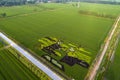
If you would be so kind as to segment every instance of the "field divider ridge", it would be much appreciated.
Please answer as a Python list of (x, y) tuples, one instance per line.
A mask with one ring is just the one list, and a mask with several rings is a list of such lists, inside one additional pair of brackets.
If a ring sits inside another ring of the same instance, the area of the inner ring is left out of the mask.
[[(118, 42), (119, 40), (119, 35), (120, 31), (118, 30), (117, 29), (120, 27), (119, 24), (118, 26), (120, 19), (120, 15), (116, 20), (114, 24), (113, 25), (113, 26), (109, 32), (106, 38), (105, 39), (104, 43), (102, 44), (99, 52), (92, 64), (85, 78), (85, 80), (96, 80), (96, 77), (99, 75), (97, 75), (99, 70), (101, 67), (101, 65), (103, 61), (106, 54), (110, 54), (108, 53), (111, 48), (112, 47), (115, 51)], [(114, 47), (110, 45), (112, 44), (110, 43), (114, 43)], [(116, 29), (117, 31), (117, 35), (116, 33)], [(114, 42), (113, 40), (114, 38)], [(115, 52), (114, 50), (113, 52)]]
[(36, 66), (45, 73), (53, 80), (65, 80), (65, 79), (50, 69), (49, 68), (49, 67), (45, 65), (41, 62), (39, 62), (41, 61), (37, 59), (33, 56), (27, 51), (18, 45), (10, 39), (5, 35), (4, 34), (0, 32), (0, 37), (4, 39), (7, 43), (11, 45), (11, 47), (18, 51), (20, 53), (25, 57), (33, 64)]

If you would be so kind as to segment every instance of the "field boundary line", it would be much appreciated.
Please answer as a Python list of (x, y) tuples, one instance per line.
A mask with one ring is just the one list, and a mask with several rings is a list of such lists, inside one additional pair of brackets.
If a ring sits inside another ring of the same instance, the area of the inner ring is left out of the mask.
[(104, 57), (106, 53), (109, 48), (110, 44), (111, 41), (118, 26), (118, 24), (120, 20), (120, 15), (116, 20), (112, 28), (108, 34), (108, 35), (105, 40), (105, 41), (102, 45), (99, 52), (91, 66), (86, 77), (85, 76), (85, 80), (95, 80), (95, 78), (97, 75), (97, 73), (99, 69), (103, 59), (104, 59)]
[[(35, 52), (28, 48), (24, 46), (24, 45), (17, 41), (13, 38), (5, 33), (4, 31), (0, 30), (0, 34), (1, 32), (3, 34), (11, 40), (15, 42), (13, 43), (15, 43), (21, 47), (23, 49), (29, 53), (31, 54), (29, 55), (31, 55), (36, 58), (36, 59), (42, 63), (54, 72), (58, 75), (60, 76), (65, 80), (72, 80), (72, 78), (68, 76), (60, 70), (56, 68), (47, 61), (40, 56), (38, 56)], [(19, 53), (19, 52), (18, 51), (18, 53)]]
[(22, 54), (23, 55), (35, 65), (44, 72), (50, 77), (54, 80), (66, 80), (59, 75), (50, 69), (48, 68), (50, 67), (48, 67), (41, 62), (33, 56), (28, 52), (14, 42), (5, 35), (4, 34), (0, 32), (0, 37), (2, 38), (16, 50)]
[(7, 46), (0, 48), (0, 51), (6, 49), (10, 48), (11, 46), (12, 45), (7, 45)]

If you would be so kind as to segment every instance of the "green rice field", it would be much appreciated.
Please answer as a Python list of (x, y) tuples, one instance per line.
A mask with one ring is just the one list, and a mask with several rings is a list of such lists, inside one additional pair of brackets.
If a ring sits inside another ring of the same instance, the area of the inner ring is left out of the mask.
[(0, 80), (29, 80), (27, 79), (32, 80), (39, 80), (39, 78), (32, 72), (24, 65), (10, 52), (8, 52), (10, 51), (6, 49), (2, 49), (2, 51), (0, 47)]
[(119, 60), (120, 58), (120, 53), (119, 55), (120, 51), (120, 42), (117, 49), (117, 50), (114, 57), (114, 61), (111, 65), (106, 74), (106, 79), (111, 80), (119, 80), (120, 78), (119, 74), (120, 70), (119, 68), (120, 68)]
[[(40, 56), (44, 55), (46, 53), (42, 51), (36, 49), (36, 45), (38, 44), (38, 40), (44, 37), (50, 36), (55, 37), (67, 43), (73, 43), (79, 46), (80, 45), (85, 49), (90, 52), (90, 54), (91, 60), (90, 65), (97, 54), (100, 48), (100, 47), (108, 33), (114, 22), (116, 18), (120, 11), (120, 6), (118, 5), (110, 5), (87, 3), (82, 3), (80, 4), (80, 8), (74, 7), (71, 5), (74, 3), (67, 4), (47, 3), (46, 4), (30, 5), (19, 6), (7, 7), (0, 7), (0, 13), (1, 13), (5, 12), (7, 15), (8, 16), (4, 18), (0, 18), (0, 30), (4, 32), (12, 38), (16, 40), (17, 42), (30, 49), (34, 52)], [(62, 73), (64, 73), (68, 76), (77, 80), (83, 80), (88, 70), (88, 69), (82, 67), (77, 65), (71, 67), (71, 66), (64, 64), (66, 63), (61, 63), (65, 66), (65, 72)], [(90, 15), (80, 14), (79, 11), (81, 10), (93, 12), (99, 14), (109, 15), (114, 17), (114, 19), (107, 18), (94, 16), (95, 15)], [(3, 57), (7, 57), (3, 55), (8, 55), (6, 54), (2, 55)], [(57, 57), (53, 57), (56, 59), (57, 59)], [(4, 52), (3, 50), (1, 53)], [(22, 70), (23, 72), (25, 71), (23, 70)], [(25, 80), (27, 78), (23, 79)]]

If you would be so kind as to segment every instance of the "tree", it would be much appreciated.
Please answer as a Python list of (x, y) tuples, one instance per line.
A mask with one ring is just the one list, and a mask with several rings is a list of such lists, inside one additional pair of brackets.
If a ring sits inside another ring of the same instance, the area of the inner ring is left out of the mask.
[(7, 16), (6, 13), (1, 13), (0, 16), (2, 17), (6, 17)]

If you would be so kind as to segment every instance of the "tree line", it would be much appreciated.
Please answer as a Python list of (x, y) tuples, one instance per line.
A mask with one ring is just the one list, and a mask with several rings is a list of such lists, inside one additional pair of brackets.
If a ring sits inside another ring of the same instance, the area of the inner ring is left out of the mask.
[[(41, 1), (39, 0), (0, 0), (0, 6), (9, 6), (20, 5), (24, 5), (28, 3), (34, 4), (35, 3), (38, 1)], [(42, 0), (44, 1), (46, 0)]]
[(107, 0), (109, 1), (103, 0), (0, 0), (0, 6), (8, 6), (19, 5), (23, 5), (28, 3), (35, 4), (33, 3), (45, 2), (43, 3), (51, 2), (60, 3), (73, 2), (79, 2), (77, 1), (84, 2), (96, 3), (109, 4), (120, 4), (120, 2), (118, 2), (115, 0)]
[(79, 13), (82, 14), (86, 15), (90, 15), (98, 17), (102, 17), (106, 18), (115, 19), (115, 16), (107, 14), (98, 13), (89, 11), (79, 10)]
[(120, 2), (119, 2), (115, 0), (81, 0), (79, 1), (84, 2), (95, 3), (108, 4), (115, 4), (119, 5), (120, 3)]

